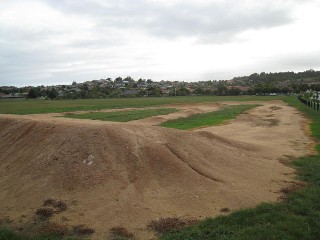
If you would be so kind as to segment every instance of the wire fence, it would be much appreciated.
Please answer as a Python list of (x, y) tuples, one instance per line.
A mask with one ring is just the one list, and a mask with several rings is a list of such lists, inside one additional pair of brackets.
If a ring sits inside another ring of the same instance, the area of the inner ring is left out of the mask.
[(318, 100), (314, 100), (306, 99), (300, 96), (298, 96), (299, 101), (306, 105), (306, 106), (311, 108), (317, 111), (320, 111), (320, 104)]

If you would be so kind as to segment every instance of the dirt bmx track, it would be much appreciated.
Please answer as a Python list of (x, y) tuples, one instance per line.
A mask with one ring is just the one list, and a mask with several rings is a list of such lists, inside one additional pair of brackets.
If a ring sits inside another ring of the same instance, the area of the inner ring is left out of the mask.
[(148, 234), (143, 231), (149, 221), (162, 217), (203, 218), (220, 214), (222, 208), (236, 209), (254, 206), (263, 201), (277, 201), (281, 194), (279, 190), (294, 183), (295, 171), (284, 163), (291, 158), (312, 154), (312, 141), (307, 134), (308, 124), (299, 112), (280, 101), (258, 103), (263, 105), (253, 109), (224, 125), (187, 131), (163, 128), (156, 125), (166, 120), (217, 109), (224, 104), (240, 104), (238, 103), (224, 103), (184, 104), (166, 105), (182, 110), (176, 113), (123, 123), (117, 123), (59, 118), (57, 114), (27, 115), (0, 115), (0, 218), (8, 217), (16, 222), (26, 222), (32, 219), (36, 210), (42, 206), (44, 200), (50, 198), (62, 200), (68, 204), (68, 210), (53, 217), (53, 222), (64, 222), (71, 225), (84, 224), (95, 229), (95, 238), (99, 239), (104, 238), (110, 227), (123, 226), (136, 233), (139, 238), (147, 238)]

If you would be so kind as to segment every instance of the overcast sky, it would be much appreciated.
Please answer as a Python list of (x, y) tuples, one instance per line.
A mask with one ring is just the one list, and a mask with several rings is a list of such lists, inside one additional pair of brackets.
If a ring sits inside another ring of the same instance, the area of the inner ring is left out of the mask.
[(14, 85), (18, 86), (33, 85), (71, 84), (73, 80), (78, 82), (109, 77), (114, 78), (118, 76), (131, 76), (135, 78), (150, 78), (157, 81), (168, 80), (191, 81), (229, 79), (236, 76), (247, 75), (254, 72), (301, 71), (308, 69), (320, 70), (320, 0), (147, 0), (0, 0), (0, 85)]

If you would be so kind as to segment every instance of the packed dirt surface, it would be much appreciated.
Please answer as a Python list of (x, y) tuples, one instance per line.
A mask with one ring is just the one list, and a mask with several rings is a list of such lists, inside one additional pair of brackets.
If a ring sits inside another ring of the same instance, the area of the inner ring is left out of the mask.
[(163, 128), (156, 125), (168, 119), (178, 118), (200, 112), (214, 111), (225, 104), (240, 104), (236, 103), (181, 104), (164, 106), (179, 108), (181, 112), (124, 123), (117, 123), (88, 120), (69, 119), (57, 117), (62, 114), (12, 115), (0, 115), (0, 218), (8, 218), (17, 223), (32, 221), (37, 209), (41, 208), (45, 200), (50, 198), (61, 200), (69, 206), (67, 210), (53, 216), (51, 221), (71, 225), (84, 224), (96, 230), (92, 238), (105, 239), (109, 229), (115, 226), (123, 226), (135, 233), (138, 239), (151, 239), (153, 234), (145, 230), (148, 221), (166, 217), (175, 217), (200, 219), (220, 214), (223, 208), (233, 210), (245, 207), (252, 207), (263, 201), (278, 201), (281, 194), (280, 190), (294, 183), (294, 170), (285, 163), (289, 158), (312, 154), (312, 142), (306, 131), (308, 123), (298, 111), (278, 101), (264, 103), (258, 102), (261, 106), (251, 110), (222, 126), (209, 127), (188, 131)]

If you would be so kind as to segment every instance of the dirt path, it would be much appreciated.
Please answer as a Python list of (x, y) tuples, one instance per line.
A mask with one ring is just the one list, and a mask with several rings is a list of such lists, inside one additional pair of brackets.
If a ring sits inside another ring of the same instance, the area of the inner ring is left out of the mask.
[(237, 104), (229, 103), (169, 105), (181, 109), (181, 112), (125, 123), (117, 123), (75, 119), (57, 118), (59, 114), (15, 115), (0, 115), (0, 218), (8, 217), (18, 223), (32, 220), (35, 210), (42, 206), (44, 200), (50, 198), (62, 200), (69, 205), (68, 210), (53, 217), (52, 221), (71, 225), (84, 224), (96, 229), (94, 237), (98, 239), (104, 238), (109, 228), (115, 226), (123, 226), (136, 233), (139, 239), (147, 239), (153, 235), (145, 231), (147, 222), (162, 217), (188, 217), (200, 219), (220, 214), (222, 208), (236, 209), (254, 206), (263, 201), (277, 201), (281, 194), (278, 190), (291, 184), (294, 180), (294, 170), (282, 163), (291, 158), (311, 154), (312, 141), (303, 130), (307, 123), (299, 112), (279, 101), (265, 103), (223, 126), (203, 128), (192, 131), (182, 131), (154, 126), (166, 120), (201, 112), (216, 110), (223, 104)]

